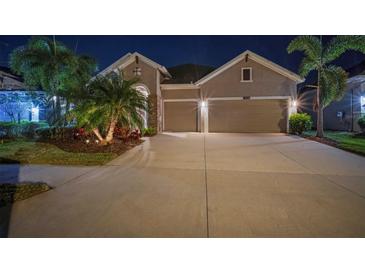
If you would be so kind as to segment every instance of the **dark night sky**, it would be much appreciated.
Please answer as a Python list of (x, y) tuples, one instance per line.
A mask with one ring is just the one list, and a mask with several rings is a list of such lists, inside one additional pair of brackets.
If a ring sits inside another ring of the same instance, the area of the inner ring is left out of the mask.
[[(96, 58), (100, 70), (106, 67), (126, 53), (137, 51), (162, 65), (168, 67), (181, 64), (191, 63), (207, 65), (218, 67), (236, 56), (247, 49), (265, 57), (278, 64), (296, 73), (302, 56), (300, 53), (287, 54), (286, 48), (289, 43), (295, 36), (56, 36), (56, 39), (62, 41), (71, 48), (75, 49), (77, 44), (77, 54), (87, 54)], [(0, 36), (0, 65), (7, 66), (9, 54), (13, 48), (25, 44), (29, 36)], [(353, 52), (349, 52), (340, 58), (337, 63), (346, 68), (350, 67), (359, 63), (365, 59), (365, 55)], [(330, 37), (324, 37), (324, 41), (330, 39)]]

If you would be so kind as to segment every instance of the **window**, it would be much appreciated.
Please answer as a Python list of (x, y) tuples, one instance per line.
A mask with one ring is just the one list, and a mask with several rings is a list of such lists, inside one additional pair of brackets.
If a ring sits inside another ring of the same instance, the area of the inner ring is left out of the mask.
[(241, 82), (252, 82), (252, 68), (248, 67), (244, 68), (242, 68), (241, 75)]
[(365, 96), (361, 96), (360, 99), (361, 109), (361, 113), (364, 114), (365, 114)]

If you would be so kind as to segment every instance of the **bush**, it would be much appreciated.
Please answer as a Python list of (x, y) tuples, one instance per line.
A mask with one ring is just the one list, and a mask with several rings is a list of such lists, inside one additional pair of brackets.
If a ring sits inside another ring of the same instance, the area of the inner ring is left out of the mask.
[(150, 127), (148, 128), (144, 128), (142, 131), (142, 135), (145, 136), (153, 136), (157, 134), (157, 132), (155, 128)]
[(22, 121), (21, 123), (9, 122), (0, 122), (0, 128), (1, 136), (7, 138), (17, 138), (19, 137), (34, 138), (35, 136), (36, 131), (38, 128), (48, 126), (48, 124), (44, 122), (38, 122)]
[(363, 133), (364, 131), (365, 133), (365, 115), (363, 115), (363, 116), (359, 118), (357, 122)]
[(72, 139), (76, 139), (76, 129), (73, 127), (42, 127), (37, 129), (36, 130), (35, 132), (37, 137), (38, 137), (42, 140), (48, 140), (55, 139), (53, 140)]
[(295, 134), (301, 134), (305, 131), (307, 131), (311, 129), (312, 125), (312, 121), (310, 115), (309, 115), (305, 113), (295, 113), (290, 116), (289, 121), (290, 133)]

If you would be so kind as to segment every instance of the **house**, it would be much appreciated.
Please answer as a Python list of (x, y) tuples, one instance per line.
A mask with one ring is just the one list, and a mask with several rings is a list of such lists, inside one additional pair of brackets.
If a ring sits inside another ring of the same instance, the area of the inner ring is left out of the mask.
[(0, 67), (0, 121), (8, 121), (19, 122), (23, 120), (32, 121), (46, 120), (45, 99), (45, 93), (37, 91), (31, 92), (27, 91), (21, 77), (15, 75), (6, 67)]
[(127, 54), (101, 72), (102, 76), (113, 71), (121, 70), (126, 78), (138, 77), (140, 81), (136, 88), (147, 95), (151, 106), (150, 112), (145, 114), (145, 125), (156, 128), (159, 132), (163, 131), (188, 132), (288, 132), (288, 119), (290, 114), (296, 111), (297, 85), (304, 81), (300, 76), (252, 52), (247, 50), (230, 61), (194, 82), (186, 83), (170, 83), (172, 77), (165, 67), (136, 52)]
[[(324, 109), (324, 130), (353, 131), (357, 132), (362, 131), (358, 125), (357, 120), (363, 115), (365, 115), (365, 75), (359, 74), (348, 78), (346, 90), (344, 96), (341, 100), (333, 102)], [(316, 125), (317, 115), (313, 108), (316, 99), (317, 89), (308, 89), (304, 88), (299, 92), (298, 107), (298, 111), (304, 112), (310, 114), (312, 117), (314, 127)]]
[(0, 66), (0, 90), (7, 90), (24, 89), (24, 85), (22, 80), (21, 77), (18, 76), (12, 73), (10, 69), (8, 67)]

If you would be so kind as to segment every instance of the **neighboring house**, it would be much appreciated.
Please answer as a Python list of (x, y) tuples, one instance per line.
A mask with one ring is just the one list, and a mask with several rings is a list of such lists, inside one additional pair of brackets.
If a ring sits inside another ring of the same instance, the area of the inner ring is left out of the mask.
[[(357, 132), (361, 130), (357, 123), (358, 118), (365, 114), (365, 75), (357, 75), (349, 78), (347, 81), (347, 85), (344, 97), (341, 100), (332, 102), (331, 104), (324, 109), (324, 130), (354, 131)], [(314, 126), (316, 125), (317, 115), (313, 108), (315, 103), (317, 90), (315, 89), (304, 89), (299, 92), (298, 107), (298, 111), (309, 113), (312, 117)]]
[(45, 101), (45, 94), (42, 92), (30, 92), (26, 90), (21, 77), (18, 76), (11, 73), (10, 69), (5, 67), (0, 67), (0, 121), (8, 121), (19, 122), (22, 120), (33, 121), (46, 120)]
[(10, 69), (6, 67), (0, 66), (0, 90), (9, 90), (24, 89), (24, 85), (22, 80), (21, 77), (18, 76), (13, 74)]
[(148, 96), (151, 108), (149, 113), (145, 115), (145, 125), (156, 128), (158, 132), (165, 131), (212, 132), (288, 132), (288, 118), (291, 113), (296, 112), (297, 84), (305, 81), (300, 76), (250, 51), (246, 51), (235, 58), (193, 83), (167, 83), (173, 81), (171, 76), (165, 67), (136, 52), (127, 54), (100, 73), (107, 74), (113, 71), (122, 70), (126, 78), (139, 77), (140, 83), (136, 85), (139, 90)]

